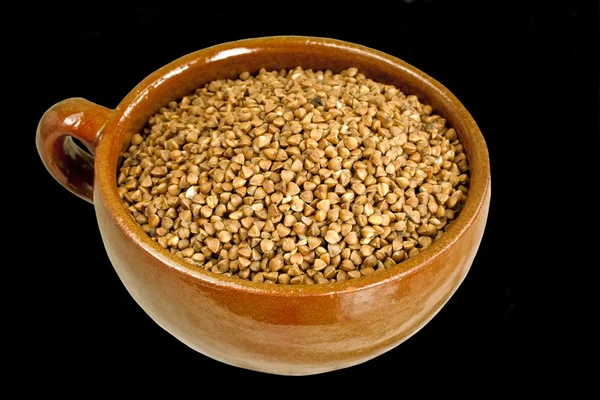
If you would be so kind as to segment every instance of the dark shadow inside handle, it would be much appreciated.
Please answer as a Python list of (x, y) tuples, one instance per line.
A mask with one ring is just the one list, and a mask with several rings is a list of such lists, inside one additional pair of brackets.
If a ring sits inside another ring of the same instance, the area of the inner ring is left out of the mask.
[(54, 150), (56, 154), (62, 154), (62, 157), (56, 157), (55, 161), (57, 166), (66, 179), (66, 184), (73, 193), (87, 197), (89, 202), (93, 197), (94, 169), (94, 160), (88, 151), (84, 151), (83, 148), (76, 144), (71, 136), (65, 135), (56, 140)]
[(74, 144), (79, 147), (82, 151), (92, 156), (91, 152), (87, 148), (80, 140), (75, 137), (71, 137), (73, 136), (70, 137)]

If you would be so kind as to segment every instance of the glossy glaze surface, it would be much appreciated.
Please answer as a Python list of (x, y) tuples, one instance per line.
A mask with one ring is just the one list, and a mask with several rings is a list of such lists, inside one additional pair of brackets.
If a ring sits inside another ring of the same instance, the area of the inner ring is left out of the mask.
[[(490, 175), (487, 149), (480, 131), (470, 115), (453, 95), (438, 82), (398, 59), (377, 51), (349, 43), (328, 39), (301, 37), (273, 37), (226, 43), (187, 55), (153, 73), (131, 91), (111, 114), (100, 108), (92, 115), (104, 115), (104, 125), (90, 122), (90, 126), (104, 126), (95, 149), (95, 182), (93, 198), (100, 229), (107, 252), (116, 271), (135, 301), (162, 327), (187, 345), (209, 356), (232, 365), (270, 373), (299, 375), (324, 372), (361, 363), (396, 346), (416, 332), (434, 316), (456, 290), (469, 270), (483, 234), (490, 200)], [(138, 227), (122, 205), (116, 190), (116, 176), (119, 153), (129, 139), (159, 107), (214, 79), (234, 76), (246, 70), (293, 68), (298, 65), (307, 68), (340, 70), (354, 65), (372, 79), (395, 85), (407, 93), (417, 94), (421, 101), (431, 104), (436, 112), (444, 115), (457, 130), (466, 150), (471, 168), (469, 196), (464, 209), (445, 235), (420, 254), (394, 267), (360, 279), (324, 285), (304, 286), (266, 285), (224, 277), (186, 265), (156, 244)], [(62, 130), (74, 136), (78, 131)], [(41, 151), (44, 162), (49, 158)]]
[(37, 129), (36, 143), (41, 159), (53, 177), (66, 188), (83, 199), (92, 202), (94, 179), (94, 159), (73, 142), (72, 137), (77, 138), (93, 155), (102, 129), (110, 117), (110, 110), (81, 98), (71, 98), (56, 104), (47, 111), (41, 119)]

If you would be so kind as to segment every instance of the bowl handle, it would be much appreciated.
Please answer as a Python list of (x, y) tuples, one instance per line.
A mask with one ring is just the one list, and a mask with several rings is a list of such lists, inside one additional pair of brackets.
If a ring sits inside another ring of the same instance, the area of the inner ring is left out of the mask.
[[(52, 176), (68, 190), (87, 201), (93, 204), (94, 166), (94, 154), (103, 128), (110, 118), (112, 110), (80, 98), (70, 98), (56, 104), (46, 111), (38, 124), (36, 136), (36, 145), (42, 161)], [(73, 137), (79, 140), (89, 151), (92, 155), (88, 154), (73, 141)]]

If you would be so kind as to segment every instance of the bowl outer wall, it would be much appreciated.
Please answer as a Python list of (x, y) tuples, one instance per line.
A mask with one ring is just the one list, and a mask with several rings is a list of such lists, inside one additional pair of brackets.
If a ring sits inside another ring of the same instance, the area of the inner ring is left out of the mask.
[[(439, 311), (464, 279), (475, 256), (484, 231), (490, 200), (490, 174), (487, 148), (480, 130), (464, 106), (441, 84), (417, 69), (394, 57), (366, 47), (331, 39), (287, 36), (254, 39), (225, 43), (189, 54), (157, 70), (132, 90), (118, 106), (103, 131), (95, 156), (94, 203), (101, 235), (111, 262), (123, 283), (136, 302), (162, 327), (184, 343), (203, 354), (232, 365), (271, 373), (297, 375), (324, 372), (360, 363), (391, 349), (419, 330)], [(374, 80), (395, 85), (408, 94), (414, 94), (434, 107), (434, 112), (444, 115), (457, 131), (467, 153), (471, 169), (471, 179), (467, 202), (456, 221), (441, 238), (420, 254), (393, 267), (361, 279), (322, 285), (306, 286), (266, 285), (221, 276), (187, 265), (152, 241), (132, 219), (119, 198), (116, 188), (117, 166), (120, 152), (133, 133), (140, 130), (150, 116), (169, 101), (183, 96), (212, 80), (227, 77), (231, 78), (246, 70), (293, 68), (299, 65), (304, 68), (340, 70), (352, 66)]]

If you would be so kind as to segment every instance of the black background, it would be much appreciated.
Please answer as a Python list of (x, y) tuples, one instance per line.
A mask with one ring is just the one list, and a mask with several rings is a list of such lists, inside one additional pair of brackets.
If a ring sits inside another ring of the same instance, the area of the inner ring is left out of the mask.
[[(491, 392), (523, 383), (537, 390), (565, 383), (574, 389), (589, 386), (597, 369), (600, 310), (598, 276), (600, 258), (594, 250), (598, 243), (600, 138), (598, 126), (598, 2), (578, 1), (551, 4), (513, 1), (467, 3), (454, 1), (414, 0), (389, 6), (381, 2), (335, 2), (284, 4), (247, 3), (240, 7), (225, 3), (192, 7), (187, 3), (171, 8), (37, 8), (34, 16), (25, 10), (14, 14), (22, 29), (6, 33), (8, 50), (13, 52), (10, 75), (18, 85), (14, 102), (4, 112), (10, 122), (20, 110), (24, 115), (4, 143), (16, 159), (4, 168), (26, 161), (26, 175), (4, 187), (20, 190), (24, 205), (11, 197), (4, 213), (13, 218), (21, 257), (19, 284), (6, 284), (19, 291), (10, 308), (16, 311), (19, 360), (15, 375), (39, 382), (28, 388), (79, 394), (128, 386), (137, 391), (145, 389), (175, 398), (196, 397), (221, 376), (235, 383), (251, 377), (255, 393), (278, 381), (288, 385), (292, 392), (311, 393), (316, 383), (342, 387), (370, 387), (385, 378), (398, 394), (433, 390), (484, 385)], [(440, 313), (413, 338), (372, 361), (345, 370), (304, 378), (278, 377), (231, 367), (194, 352), (157, 326), (133, 301), (120, 282), (105, 253), (92, 206), (65, 191), (46, 172), (35, 151), (34, 134), (37, 122), (47, 108), (65, 98), (78, 96), (112, 108), (146, 75), (184, 54), (225, 41), (278, 34), (291, 34), (332, 37), (365, 45), (399, 57), (439, 80), (463, 102), (480, 126), (490, 150), (493, 188), (489, 220), (480, 249), (466, 280)], [(447, 379), (455, 382), (448, 387), (437, 383)]]

